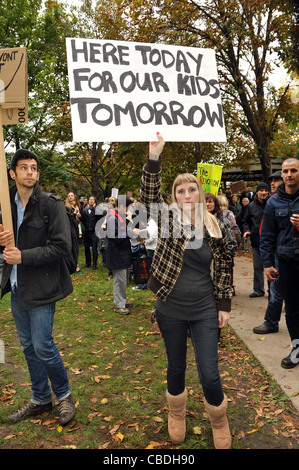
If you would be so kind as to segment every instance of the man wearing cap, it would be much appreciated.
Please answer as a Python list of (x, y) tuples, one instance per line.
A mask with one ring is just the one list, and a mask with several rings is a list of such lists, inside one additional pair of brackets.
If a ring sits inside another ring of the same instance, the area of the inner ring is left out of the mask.
[(269, 188), (267, 184), (262, 182), (257, 185), (256, 192), (252, 202), (247, 207), (243, 221), (243, 238), (246, 239), (249, 235), (251, 241), (253, 260), (254, 273), (253, 286), (253, 291), (249, 297), (254, 298), (264, 296), (265, 293), (264, 288), (264, 272), (263, 265), (260, 258), (259, 246), (260, 242), (260, 228), (263, 218), (263, 214), (266, 203), (269, 196)]
[[(282, 292), (285, 303), (286, 317), (286, 323), (291, 340), (292, 348), (291, 353), (280, 362), (282, 367), (288, 369), (295, 367), (299, 362), (299, 306), (298, 297), (299, 275), (299, 160), (295, 158), (287, 158), (282, 165), (282, 172), (283, 184), (278, 187), (277, 194), (271, 197), (265, 208), (264, 215), (263, 224), (261, 232), (261, 256), (267, 278), (269, 281), (273, 282), (279, 273), (281, 280)], [(275, 266), (275, 254), (277, 255), (279, 265), (277, 270)]]
[[(281, 289), (281, 280), (279, 274), (275, 280), (276, 281), (270, 282), (268, 280), (269, 290), (269, 296), (268, 305), (266, 310), (263, 324), (252, 329), (255, 334), (263, 334), (274, 333), (279, 331), (279, 323), (281, 316), (282, 307), (283, 303), (283, 299)], [(281, 170), (275, 172), (267, 178), (270, 183), (271, 191), (271, 196), (277, 193), (277, 189), (283, 182), (281, 174)], [(278, 270), (278, 259), (275, 254), (275, 266)]]
[[(11, 310), (30, 374), (33, 395), (29, 403), (9, 416), (9, 420), (15, 423), (23, 419), (41, 414), (52, 409), (52, 394), (49, 382), (59, 402), (58, 408), (61, 425), (71, 421), (75, 413), (75, 407), (69, 388), (67, 373), (61, 357), (52, 337), (52, 329), (56, 301), (64, 298), (73, 291), (72, 281), (64, 258), (71, 254), (71, 239), (70, 228), (65, 209), (60, 199), (54, 196), (49, 196), (42, 192), (39, 186), (39, 161), (35, 153), (21, 148), (14, 155), (11, 162), (10, 175), (17, 185), (10, 189), (11, 210), (16, 244), (13, 246), (13, 234), (0, 224), (0, 243), (5, 261), (1, 285), (1, 297), (11, 291)], [(48, 202), (47, 222), (41, 213), (41, 199), (47, 197)]]
[(133, 306), (131, 303), (126, 301), (127, 272), (132, 263), (132, 258), (130, 238), (134, 235), (132, 234), (129, 226), (130, 222), (127, 218), (127, 212), (129, 207), (132, 203), (131, 199), (121, 194), (117, 199), (117, 204), (115, 208), (109, 210), (107, 218), (106, 254), (106, 265), (109, 271), (112, 271), (113, 279), (114, 311), (125, 316), (130, 313), (129, 308)]

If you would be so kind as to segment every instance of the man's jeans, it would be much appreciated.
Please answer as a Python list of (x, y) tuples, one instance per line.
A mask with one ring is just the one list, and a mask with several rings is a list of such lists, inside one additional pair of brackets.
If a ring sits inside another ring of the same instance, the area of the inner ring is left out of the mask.
[(264, 319), (267, 326), (273, 328), (278, 329), (281, 316), (283, 301), (281, 282), (281, 277), (279, 274), (275, 281), (270, 282), (269, 293), (269, 300)]
[(224, 398), (221, 381), (218, 368), (218, 317), (194, 321), (190, 321), (180, 320), (166, 316), (157, 311), (156, 314), (156, 319), (164, 340), (168, 359), (167, 382), (168, 392), (173, 395), (178, 395), (184, 391), (185, 387), (185, 377), (188, 328), (190, 332), (195, 354), (198, 372), (204, 395), (208, 403), (214, 406), (219, 406), (222, 402)]
[(253, 289), (256, 294), (260, 295), (264, 295), (265, 291), (264, 290), (264, 269), (260, 256), (259, 248), (255, 247), (252, 246), (253, 266), (254, 270)]
[(282, 288), (282, 292), (285, 303), (286, 317), (286, 322), (287, 326), (290, 336), (291, 340), (299, 340), (299, 302), (298, 298), (299, 280), (299, 257), (295, 258), (279, 258), (279, 273), (281, 278)]
[(20, 311), (18, 305), (16, 293), (11, 293), (11, 309), (14, 319), (17, 331), (27, 363), (31, 379), (33, 395), (31, 401), (36, 404), (44, 404), (49, 403), (52, 399), (51, 391), (48, 379), (50, 379), (53, 391), (59, 401), (70, 395), (68, 377), (61, 357), (52, 337), (53, 320), (55, 311), (55, 303), (52, 303), (27, 310)]

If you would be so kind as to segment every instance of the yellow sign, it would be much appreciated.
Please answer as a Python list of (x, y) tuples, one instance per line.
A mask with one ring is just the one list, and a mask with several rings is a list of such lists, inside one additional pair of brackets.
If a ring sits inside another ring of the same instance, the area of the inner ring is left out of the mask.
[(197, 177), (201, 183), (204, 193), (211, 193), (217, 196), (221, 180), (222, 174), (222, 166), (212, 164), (198, 163), (197, 166)]

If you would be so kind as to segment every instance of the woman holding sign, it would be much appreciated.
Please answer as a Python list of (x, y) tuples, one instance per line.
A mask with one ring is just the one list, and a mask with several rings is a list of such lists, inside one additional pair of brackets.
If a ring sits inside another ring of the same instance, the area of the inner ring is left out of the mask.
[[(158, 141), (150, 143), (148, 156), (143, 171), (141, 187), (141, 200), (151, 212), (150, 216), (156, 219), (160, 213), (158, 242), (152, 263), (148, 287), (157, 294), (156, 318), (164, 340), (168, 359), (167, 382), (167, 390), (166, 394), (169, 406), (168, 427), (170, 438), (175, 443), (184, 442), (186, 427), (186, 411), (187, 391), (185, 387), (186, 354), (187, 350), (187, 336), (190, 331), (196, 359), (198, 372), (203, 389), (205, 407), (211, 422), (215, 448), (231, 448), (231, 438), (228, 421), (226, 417), (227, 399), (223, 392), (218, 366), (218, 328), (226, 325), (228, 321), (232, 294), (230, 283), (228, 244), (223, 224), (207, 211), (204, 195), (198, 179), (190, 174), (179, 175), (174, 182), (172, 192), (172, 203), (170, 207), (164, 204), (160, 191), (161, 175), (161, 154), (165, 145), (161, 135), (157, 133)], [(211, 264), (213, 268), (213, 280), (211, 276)]]

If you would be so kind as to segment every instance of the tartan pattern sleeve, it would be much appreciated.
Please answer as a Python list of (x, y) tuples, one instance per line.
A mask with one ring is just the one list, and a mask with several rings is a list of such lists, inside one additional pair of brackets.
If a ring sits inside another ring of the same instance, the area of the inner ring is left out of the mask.
[[(222, 234), (222, 238), (218, 239), (208, 236), (208, 240), (211, 251), (213, 255), (213, 279), (215, 296), (219, 304), (223, 300), (231, 301), (233, 295), (233, 290), (230, 284), (231, 275), (230, 268), (231, 258), (229, 254), (228, 245), (228, 241), (224, 224), (222, 222), (218, 221)], [(224, 311), (227, 308), (223, 308)]]

